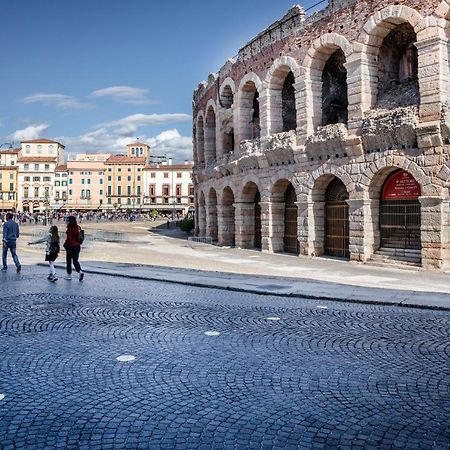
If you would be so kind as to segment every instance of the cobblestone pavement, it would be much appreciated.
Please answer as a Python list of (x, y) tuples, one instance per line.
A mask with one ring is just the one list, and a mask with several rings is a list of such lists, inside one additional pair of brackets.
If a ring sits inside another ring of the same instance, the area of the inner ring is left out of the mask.
[(84, 282), (60, 280), (55, 284), (46, 283), (44, 269), (26, 267), (20, 276), (12, 272), (0, 276), (0, 449), (88, 448), (97, 449), (185, 449), (408, 448), (450, 448), (450, 313), (436, 311), (272, 297), (102, 276), (87, 276)]

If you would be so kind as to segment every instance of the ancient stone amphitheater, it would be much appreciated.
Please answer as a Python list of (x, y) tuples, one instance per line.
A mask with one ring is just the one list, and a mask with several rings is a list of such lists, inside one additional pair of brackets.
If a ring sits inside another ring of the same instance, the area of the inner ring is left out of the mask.
[(313, 256), (327, 255), (358, 261), (398, 261), (427, 268), (445, 268), (450, 261), (450, 210), (449, 206), (450, 160), (449, 65), (450, 1), (425, 0), (381, 1), (334, 0), (324, 9), (308, 17), (300, 6), (296, 6), (239, 50), (239, 54), (198, 86), (194, 93), (194, 180), (196, 195), (196, 236), (205, 241), (221, 245)]

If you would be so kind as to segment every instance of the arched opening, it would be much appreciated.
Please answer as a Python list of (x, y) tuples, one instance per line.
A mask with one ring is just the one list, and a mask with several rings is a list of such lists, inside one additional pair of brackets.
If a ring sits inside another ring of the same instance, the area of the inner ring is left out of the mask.
[(217, 195), (215, 189), (211, 188), (208, 194), (207, 222), (207, 237), (211, 238), (212, 241), (218, 241), (218, 228), (217, 205)]
[(296, 192), (294, 187), (290, 182), (284, 196), (285, 209), (284, 216), (284, 250), (286, 253), (299, 254), (298, 227), (298, 208), (296, 204), (297, 200)]
[(261, 212), (261, 208), (260, 204), (261, 200), (261, 195), (258, 189), (254, 197), (254, 246), (257, 250), (262, 248), (262, 231)]
[(248, 81), (243, 87), (241, 92), (240, 105), (241, 136), (242, 140), (260, 139), (260, 115), (259, 94), (255, 84), (253, 81)]
[(394, 26), (384, 39), (380, 47), (378, 57), (378, 84), (377, 107), (401, 107), (419, 104), (418, 63), (418, 53), (415, 44), (417, 37), (413, 27), (408, 22)]
[(297, 119), (296, 106), (295, 89), (294, 85), (295, 81), (294, 75), (292, 71), (289, 71), (284, 81), (282, 91), (282, 114), (283, 132), (294, 130), (297, 128)]
[(296, 130), (297, 126), (296, 96), (295, 85), (295, 77), (289, 66), (280, 66), (273, 74), (269, 86), (270, 123), (270, 134)]
[(330, 56), (325, 64), (322, 74), (322, 125), (324, 126), (339, 123), (347, 124), (348, 120), (348, 99), (347, 76), (347, 71), (345, 67), (346, 58), (344, 53), (340, 48)]
[(216, 115), (214, 110), (212, 106), (210, 106), (207, 111), (205, 123), (205, 154), (206, 164), (209, 164), (216, 160)]
[(326, 255), (343, 258), (350, 258), (349, 245), (349, 207), (346, 200), (349, 200), (349, 194), (343, 182), (335, 176), (328, 185), (325, 192), (325, 230), (324, 251)]
[(234, 151), (235, 144), (234, 131), (232, 124), (228, 123), (224, 128), (223, 137), (222, 135), (223, 143), (223, 153), (226, 154)]
[(234, 195), (232, 190), (230, 187), (226, 187), (223, 192), (221, 206), (222, 206), (221, 217), (221, 223), (219, 241), (221, 245), (228, 246), (235, 246), (235, 209), (234, 205), (235, 201)]
[(205, 148), (204, 143), (205, 145), (204, 124), (203, 118), (204, 117), (200, 116), (197, 121), (196, 131), (197, 141), (197, 156), (199, 164), (200, 165), (204, 165), (205, 163)]
[(417, 257), (417, 252), (421, 251), (421, 206), (419, 200), (421, 193), (421, 189), (420, 185), (410, 173), (400, 169), (389, 175), (381, 188), (380, 199), (379, 224), (380, 230), (380, 250), (389, 249), (394, 249), (395, 256), (401, 256), (405, 257), (409, 255)]
[(199, 234), (200, 237), (205, 237), (206, 235), (206, 212), (205, 197), (203, 192), (200, 193), (200, 194), (198, 206)]
[(248, 182), (244, 188), (242, 197), (245, 204), (246, 202), (246, 206), (242, 211), (243, 217), (239, 218), (242, 222), (241, 233), (244, 233), (241, 237), (241, 241), (244, 242), (244, 247), (260, 249), (262, 248), (262, 233), (261, 210), (261, 197), (260, 192), (256, 184), (252, 182)]
[(220, 95), (220, 103), (222, 107), (226, 109), (230, 109), (233, 105), (234, 99), (233, 91), (230, 85), (225, 85), (227, 86), (224, 86)]

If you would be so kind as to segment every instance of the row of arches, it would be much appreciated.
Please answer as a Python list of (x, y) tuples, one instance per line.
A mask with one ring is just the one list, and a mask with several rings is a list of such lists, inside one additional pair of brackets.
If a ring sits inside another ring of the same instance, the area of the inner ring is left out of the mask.
[[(418, 71), (419, 61), (418, 34), (425, 25), (425, 19), (412, 8), (397, 5), (389, 7), (370, 18), (361, 33), (359, 42), (352, 44), (342, 35), (329, 33), (315, 40), (301, 64), (289, 56), (284, 56), (275, 61), (263, 81), (254, 72), (245, 75), (237, 88), (231, 77), (223, 81), (218, 92), (216, 101), (210, 100), (204, 110), (198, 111), (194, 123), (194, 156), (197, 164), (202, 165), (212, 163), (219, 157), (234, 150), (236, 145), (243, 141), (282, 132), (296, 130), (309, 137), (318, 127), (341, 123), (349, 126), (349, 106), (354, 105), (352, 121), (361, 120), (363, 111), (394, 104), (401, 107), (420, 104)], [(351, 80), (347, 77), (349, 66), (352, 70)], [(359, 116), (354, 111), (360, 111)]]
[[(313, 238), (314, 253), (318, 255), (322, 254), (334, 257), (349, 259), (352, 234), (352, 219), (350, 194), (344, 182), (337, 176), (329, 174), (317, 179), (307, 210), (299, 201), (297, 190), (288, 179), (276, 181), (268, 198), (263, 203), (261, 190), (254, 181), (247, 182), (237, 197), (230, 186), (226, 186), (220, 194), (212, 187), (205, 193), (201, 191), (198, 200), (198, 234), (226, 246), (271, 250), (293, 254), (305, 253), (300, 246), (307, 226), (309, 236)], [(380, 249), (392, 249), (416, 256), (421, 252), (421, 208), (419, 198), (422, 194), (420, 185), (410, 173), (402, 169), (392, 168), (381, 184), (377, 184), (372, 194), (370, 229), (363, 232), (373, 234), (372, 253)], [(359, 230), (363, 224), (359, 223), (355, 229)]]

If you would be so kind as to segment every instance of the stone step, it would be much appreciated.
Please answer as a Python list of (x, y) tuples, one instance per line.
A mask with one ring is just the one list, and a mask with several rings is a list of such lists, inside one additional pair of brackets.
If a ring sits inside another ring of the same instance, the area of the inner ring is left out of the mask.
[(401, 268), (414, 268), (421, 267), (421, 252), (418, 250), (390, 249), (383, 248), (377, 251), (371, 258), (367, 263), (370, 265), (383, 266), (389, 265)]

